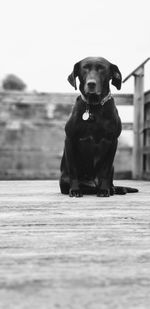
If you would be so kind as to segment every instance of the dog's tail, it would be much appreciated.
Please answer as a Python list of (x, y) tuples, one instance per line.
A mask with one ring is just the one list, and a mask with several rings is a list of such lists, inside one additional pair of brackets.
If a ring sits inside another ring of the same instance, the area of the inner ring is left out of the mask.
[(115, 194), (122, 195), (126, 194), (127, 193), (135, 193), (139, 192), (139, 190), (135, 188), (129, 187), (118, 186), (114, 186), (115, 190)]

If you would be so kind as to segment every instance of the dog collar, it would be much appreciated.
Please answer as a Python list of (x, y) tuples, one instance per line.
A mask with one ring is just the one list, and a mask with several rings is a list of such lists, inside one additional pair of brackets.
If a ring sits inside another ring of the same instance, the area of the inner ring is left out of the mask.
[[(102, 105), (103, 106), (106, 102), (112, 98), (112, 95), (110, 91), (107, 95), (108, 96), (106, 96), (101, 100), (100, 105)], [(84, 102), (88, 102), (87, 101), (84, 95), (82, 94), (81, 93), (81, 97)], [(99, 104), (99, 103), (98, 102), (98, 104)]]
[(111, 92), (109, 92), (107, 96), (103, 98), (101, 102), (100, 103), (102, 106), (108, 101), (112, 98)]
[[(94, 121), (94, 116), (91, 112), (90, 114), (90, 107), (86, 99), (83, 95), (82, 93), (81, 96), (82, 100), (86, 103), (86, 111), (83, 113), (82, 118), (84, 121)], [(102, 106), (109, 100), (112, 98), (111, 92), (109, 92), (107, 96), (103, 98), (101, 102), (95, 105), (101, 104), (100, 105)]]

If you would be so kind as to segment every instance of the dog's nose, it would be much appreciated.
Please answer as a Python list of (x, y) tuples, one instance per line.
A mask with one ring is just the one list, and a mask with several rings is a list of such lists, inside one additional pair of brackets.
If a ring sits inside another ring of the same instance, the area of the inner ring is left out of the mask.
[(88, 88), (90, 91), (94, 91), (96, 87), (96, 81), (92, 79), (93, 80), (89, 80), (87, 83)]

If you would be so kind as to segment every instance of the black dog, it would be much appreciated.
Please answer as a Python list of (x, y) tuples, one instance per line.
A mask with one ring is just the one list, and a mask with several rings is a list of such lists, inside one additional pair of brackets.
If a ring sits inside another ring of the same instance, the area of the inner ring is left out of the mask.
[(111, 80), (113, 85), (119, 90), (121, 86), (122, 79), (121, 74), (117, 66), (111, 63), (105, 59), (100, 57), (90, 57), (82, 60), (74, 65), (73, 72), (69, 75), (68, 80), (73, 87), (77, 90), (76, 81), (76, 77), (79, 77), (81, 95), (77, 99), (71, 115), (65, 127), (66, 137), (64, 151), (61, 163), (61, 170), (60, 185), (61, 193), (68, 194), (72, 197), (80, 197), (84, 194), (97, 194), (97, 196), (107, 197), (114, 194), (124, 194), (128, 192), (137, 192), (138, 190), (131, 188), (113, 186), (113, 163), (117, 147), (118, 139), (121, 132), (121, 121), (112, 96), (110, 92), (109, 81)]

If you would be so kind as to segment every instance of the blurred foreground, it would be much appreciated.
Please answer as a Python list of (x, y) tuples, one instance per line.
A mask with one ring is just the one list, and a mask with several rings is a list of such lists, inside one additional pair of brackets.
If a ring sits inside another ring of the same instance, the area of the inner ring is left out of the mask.
[(1, 211), (0, 230), (0, 263), (1, 267), (0, 274), (0, 308), (23, 309), (35, 308), (40, 309), (112, 309), (116, 308), (127, 309), (148, 309), (150, 304), (150, 295), (149, 291), (150, 281), (150, 252), (149, 247), (150, 241), (149, 218), (150, 193), (148, 182), (120, 180), (114, 184), (139, 188), (139, 193), (129, 194), (122, 196), (116, 195), (109, 198), (98, 198), (94, 196), (85, 196), (81, 198), (70, 198), (59, 193), (58, 181), (0, 181), (0, 207)]

